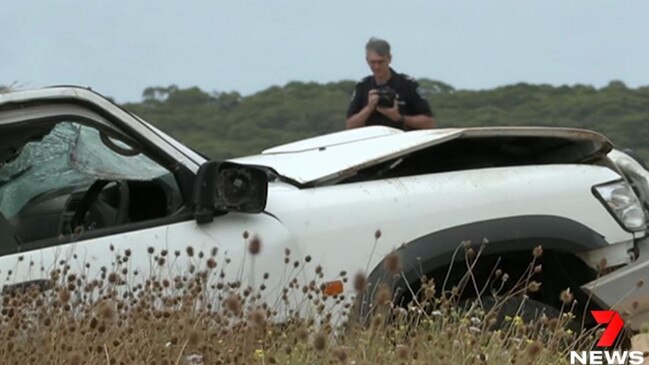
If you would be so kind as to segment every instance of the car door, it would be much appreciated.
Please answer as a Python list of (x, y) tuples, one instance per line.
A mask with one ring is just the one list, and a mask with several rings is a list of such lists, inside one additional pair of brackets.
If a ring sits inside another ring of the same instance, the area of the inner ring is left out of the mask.
[[(147, 277), (173, 277), (206, 266), (209, 256), (215, 255), (228, 279), (250, 285), (261, 282), (261, 276), (268, 271), (279, 273), (285, 249), (294, 246), (286, 229), (271, 215), (230, 213), (217, 217), (212, 224), (198, 225), (194, 220), (187, 197), (191, 195), (182, 179), (193, 173), (187, 166), (188, 156), (169, 161), (169, 153), (162, 152), (164, 140), (142, 140), (143, 135), (132, 132), (141, 126), (139, 121), (121, 119), (118, 123), (79, 105), (40, 105), (33, 107), (21, 107), (19, 111), (10, 110), (0, 113), (0, 134), (4, 148), (0, 152), (0, 282), (4, 290), (20, 289), (34, 284), (47, 289), (73, 271), (90, 280), (119, 276), (119, 282), (132, 285)], [(252, 239), (262, 239), (264, 255), (246, 260), (249, 255), (247, 248)], [(272, 274), (273, 285), (265, 284), (269, 288), (278, 286), (282, 277)], [(225, 265), (226, 257), (233, 264)]]
[[(143, 247), (162, 247), (176, 231), (165, 235), (171, 225), (189, 235), (190, 240), (201, 242), (200, 230), (183, 231), (183, 226), (191, 227), (191, 216), (188, 212), (174, 173), (155, 156), (155, 151), (145, 150), (144, 146), (100, 114), (75, 103), (29, 106), (4, 110), (0, 115), (0, 133), (3, 147), (0, 151), (0, 221), (4, 231), (0, 236), (0, 275), (3, 285), (19, 285), (24, 282), (38, 283), (42, 286), (59, 263), (82, 268), (94, 277), (109, 269), (115, 258), (109, 253), (129, 245), (134, 253)], [(145, 260), (134, 254), (134, 262)]]

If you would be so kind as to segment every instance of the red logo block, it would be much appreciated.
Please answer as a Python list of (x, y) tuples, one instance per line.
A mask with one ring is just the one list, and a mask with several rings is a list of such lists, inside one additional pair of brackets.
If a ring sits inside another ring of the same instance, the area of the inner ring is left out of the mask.
[(624, 326), (624, 322), (623, 320), (617, 311), (609, 310), (593, 310), (591, 313), (597, 323), (600, 324), (607, 325), (600, 339), (597, 344), (598, 347), (611, 347)]

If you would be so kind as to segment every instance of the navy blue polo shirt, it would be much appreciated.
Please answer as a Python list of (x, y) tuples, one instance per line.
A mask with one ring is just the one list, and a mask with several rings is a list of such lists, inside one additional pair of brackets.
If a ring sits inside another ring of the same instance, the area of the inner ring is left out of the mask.
[[(377, 89), (384, 86), (388, 86), (394, 90), (397, 96), (397, 103), (400, 113), (405, 116), (420, 115), (425, 115), (432, 116), (433, 114), (427, 100), (422, 97), (417, 91), (418, 85), (417, 81), (413, 78), (407, 75), (398, 73), (391, 69), (391, 78), (385, 84), (377, 84), (373, 76), (368, 76), (361, 80), (356, 86), (347, 110), (347, 116), (348, 118), (362, 110), (368, 104), (368, 94), (371, 89)], [(406, 130), (408, 128), (402, 123), (394, 122), (379, 112), (375, 110), (371, 114), (366, 122), (366, 126), (377, 125), (382, 125)]]

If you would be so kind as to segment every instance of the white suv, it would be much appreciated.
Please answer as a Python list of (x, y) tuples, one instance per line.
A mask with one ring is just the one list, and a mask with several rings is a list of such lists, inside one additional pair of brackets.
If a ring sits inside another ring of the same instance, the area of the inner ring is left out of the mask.
[[(649, 174), (633, 157), (615, 150), (605, 136), (586, 130), (550, 128), (488, 128), (442, 129), (405, 132), (385, 127), (370, 127), (330, 134), (268, 149), (259, 155), (224, 161), (209, 161), (137, 117), (90, 90), (71, 86), (0, 94), (0, 283), (7, 291), (30, 285), (50, 286), (49, 271), (63, 263), (91, 278), (107, 271), (118, 254), (129, 252), (131, 272), (150, 268), (152, 253), (190, 250), (215, 253), (219, 262), (231, 261), (221, 268), (246, 286), (267, 272), (267, 296), (279, 295), (286, 282), (285, 251), (323, 267), (323, 280), (338, 284), (333, 292), (349, 302), (355, 294), (351, 283), (341, 279), (340, 273), (366, 273), (372, 286), (384, 280), (401, 289), (395, 301), (406, 303), (424, 275), (449, 288), (462, 280), (467, 265), (450, 265), (466, 259), (458, 248), (482, 249), (480, 263), (474, 267), (477, 280), (484, 280), (495, 266), (513, 275), (528, 268), (533, 248), (541, 245), (545, 252), (537, 261), (544, 269), (534, 277), (544, 285), (529, 299), (548, 307), (560, 307), (559, 293), (568, 287), (582, 304), (592, 295), (594, 306), (633, 311), (627, 322), (636, 329), (649, 313), (648, 287), (639, 282), (649, 275), (649, 253), (646, 240), (646, 222)], [(382, 261), (392, 251), (400, 255), (402, 274), (395, 278), (387, 273)], [(261, 252), (251, 260), (248, 247), (251, 240), (261, 240)], [(309, 283), (313, 270), (294, 270), (299, 282)], [(469, 288), (462, 294), (468, 298), (479, 294)]]

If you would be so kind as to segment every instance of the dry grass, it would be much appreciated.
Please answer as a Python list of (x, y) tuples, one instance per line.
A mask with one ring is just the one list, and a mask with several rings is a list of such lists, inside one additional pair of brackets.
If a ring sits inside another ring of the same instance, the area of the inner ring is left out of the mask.
[[(24, 291), (3, 294), (0, 321), (0, 364), (385, 364), (531, 364), (566, 363), (570, 349), (586, 349), (594, 343), (593, 333), (577, 334), (563, 326), (571, 316), (569, 312), (556, 319), (543, 318), (531, 323), (524, 323), (520, 316), (508, 317), (503, 326), (496, 330), (494, 313), (473, 305), (469, 311), (460, 311), (453, 299), (441, 299), (432, 281), (424, 280), (417, 301), (404, 308), (392, 305), (390, 287), (378, 290), (371, 315), (365, 325), (351, 320), (341, 327), (333, 325), (338, 312), (352, 309), (345, 306), (341, 298), (323, 295), (322, 268), (310, 268), (315, 280), (301, 286), (291, 279), (277, 301), (264, 301), (265, 280), (256, 288), (241, 288), (239, 282), (229, 282), (219, 269), (223, 263), (217, 261), (215, 256), (199, 254), (189, 247), (185, 253), (175, 252), (198, 260), (192, 271), (166, 279), (156, 274), (172, 262), (171, 255), (150, 253), (154, 268), (150, 277), (140, 279), (141, 284), (130, 286), (134, 276), (123, 266), (129, 254), (117, 256), (113, 272), (104, 271), (101, 278), (90, 280), (81, 273), (72, 273), (64, 262), (50, 274), (56, 286), (44, 292), (35, 287)], [(314, 311), (306, 318), (293, 312), (282, 312), (276, 302), (286, 301), (292, 292), (299, 293)], [(370, 290), (363, 273), (356, 273), (351, 281), (359, 292)], [(522, 280), (522, 290), (507, 295), (521, 295), (527, 290), (539, 290), (531, 281)], [(391, 269), (399, 268), (398, 258), (389, 257), (387, 261)], [(293, 267), (294, 260), (285, 260), (287, 266)], [(264, 252), (253, 244), (252, 251)]]

